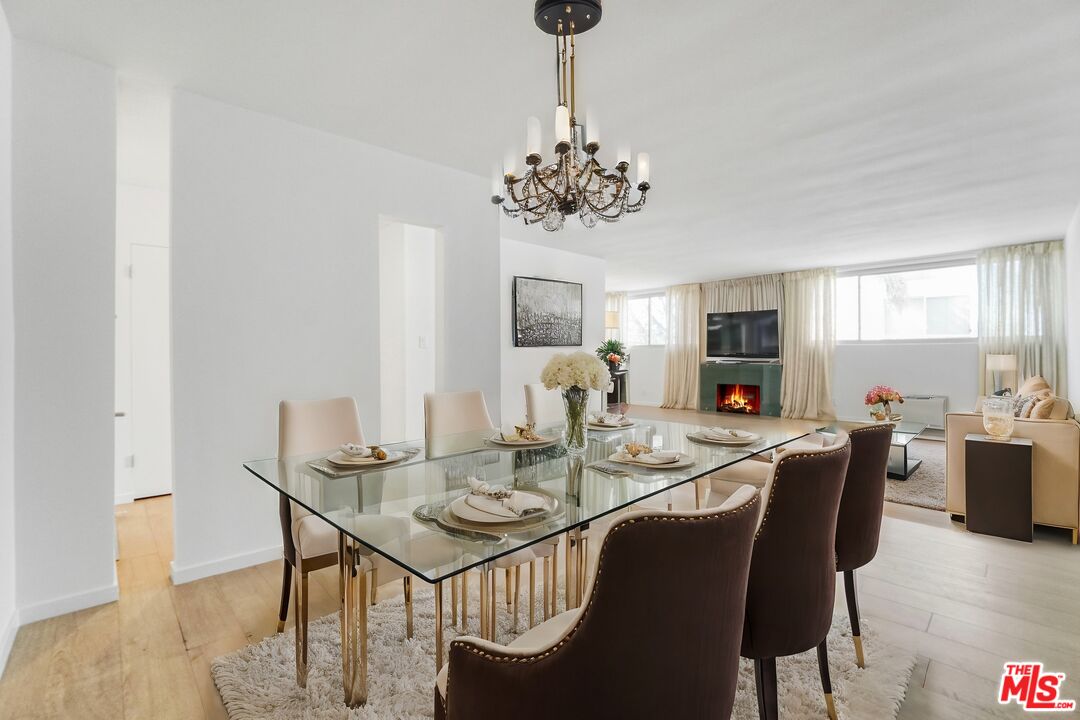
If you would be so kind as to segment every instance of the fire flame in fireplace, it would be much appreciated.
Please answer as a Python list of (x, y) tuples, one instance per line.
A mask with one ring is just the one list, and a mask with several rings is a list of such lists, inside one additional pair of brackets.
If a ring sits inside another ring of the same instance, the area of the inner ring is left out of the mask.
[(718, 394), (718, 410), (726, 412), (734, 412), (752, 414), (760, 414), (760, 391), (759, 386), (734, 384), (732, 385), (722, 385)]

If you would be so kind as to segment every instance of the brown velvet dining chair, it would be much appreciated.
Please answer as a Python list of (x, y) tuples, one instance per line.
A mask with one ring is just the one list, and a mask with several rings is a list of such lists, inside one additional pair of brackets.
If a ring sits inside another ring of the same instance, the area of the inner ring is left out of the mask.
[(857, 596), (855, 571), (869, 563), (876, 555), (880, 534), (888, 463), (894, 424), (864, 426), (850, 431), (851, 455), (839, 509), (835, 544), (837, 572), (843, 573), (846, 599), (858, 667), (865, 667)]
[[(754, 488), (746, 486), (718, 507), (694, 512), (635, 511), (620, 517), (604, 537), (595, 574), (587, 587), (582, 607), (558, 615), (504, 646), (472, 637), (460, 637), (451, 642), (449, 661), (435, 680), (434, 709), (436, 720), (546, 720), (552, 718), (705, 718), (723, 720), (730, 716), (735, 698), (749, 564), (762, 499)], [(708, 602), (708, 622), (702, 623), (702, 601)]]
[(816, 649), (828, 717), (836, 719), (827, 654), (827, 638), (832, 622), (836, 582), (834, 553), (838, 512), (851, 450), (846, 433), (840, 431), (830, 445), (777, 453), (761, 492), (764, 504), (754, 544), (749, 576), (741, 655), (754, 661), (760, 720), (778, 719), (776, 659)]

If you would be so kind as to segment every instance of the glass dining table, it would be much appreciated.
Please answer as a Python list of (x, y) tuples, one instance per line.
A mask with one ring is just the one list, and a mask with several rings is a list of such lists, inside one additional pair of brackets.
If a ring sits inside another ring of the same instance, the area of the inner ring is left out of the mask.
[[(324, 461), (333, 448), (311, 455), (244, 462), (244, 468), (281, 494), (323, 519), (338, 530), (343, 678), (346, 704), (352, 708), (365, 703), (367, 692), (367, 589), (366, 558), (377, 554), (434, 586), (436, 610), (436, 667), (443, 663), (443, 582), (475, 568), (481, 573), (483, 588), (493, 579), (496, 559), (567, 533), (575, 550), (566, 569), (567, 608), (580, 604), (584, 573), (583, 534), (592, 522), (800, 437), (805, 432), (769, 426), (753, 430), (761, 437), (750, 445), (735, 448), (692, 438), (703, 426), (668, 421), (634, 420), (632, 426), (612, 431), (589, 430), (585, 455), (569, 454), (561, 441), (539, 448), (504, 447), (492, 441), (493, 429), (381, 446), (389, 452), (403, 457), (396, 463), (355, 470), (342, 470)], [(555, 509), (536, 522), (521, 524), (523, 529), (493, 531), (482, 526), (467, 526), (446, 514), (448, 505), (470, 492), (470, 477), (513, 490), (529, 490), (549, 497)], [(680, 453), (679, 467), (645, 467), (609, 461), (609, 456), (629, 442)], [(480, 612), (494, 611), (494, 596)], [(559, 434), (561, 427), (541, 434)]]

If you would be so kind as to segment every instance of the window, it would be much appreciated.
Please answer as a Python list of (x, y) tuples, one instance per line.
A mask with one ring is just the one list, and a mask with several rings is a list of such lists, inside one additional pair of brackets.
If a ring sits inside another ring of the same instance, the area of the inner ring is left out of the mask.
[(917, 340), (955, 338), (974, 338), (977, 334), (978, 282), (975, 264), (963, 264), (893, 272), (849, 275), (837, 278), (836, 301), (837, 339), (843, 341)]
[(627, 346), (656, 345), (667, 345), (667, 298), (665, 293), (652, 294), (630, 297), (627, 302), (626, 341)]

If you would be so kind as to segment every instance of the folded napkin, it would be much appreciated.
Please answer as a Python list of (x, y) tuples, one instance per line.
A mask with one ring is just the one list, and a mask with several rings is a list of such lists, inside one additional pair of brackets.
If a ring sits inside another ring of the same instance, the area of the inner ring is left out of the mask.
[(528, 492), (510, 490), (504, 486), (498, 485), (492, 485), (474, 478), (469, 478), (470, 492), (465, 501), (474, 508), (496, 515), (512, 518), (517, 518), (536, 513), (547, 511), (549, 507), (547, 499), (540, 495)]
[(344, 443), (339, 447), (339, 451), (343, 454), (351, 458), (366, 458), (372, 455), (372, 450), (364, 446), (353, 443)]
[(751, 434), (745, 431), (734, 429), (726, 429), (717, 427), (709, 428), (704, 431), (704, 436), (710, 439), (721, 440), (739, 440), (748, 438)]
[(680, 459), (679, 453), (674, 451), (654, 451), (651, 453), (641, 453), (634, 457), (625, 451), (621, 451), (614, 454), (610, 459), (623, 462), (634, 462), (651, 465), (664, 465), (676, 462)]

